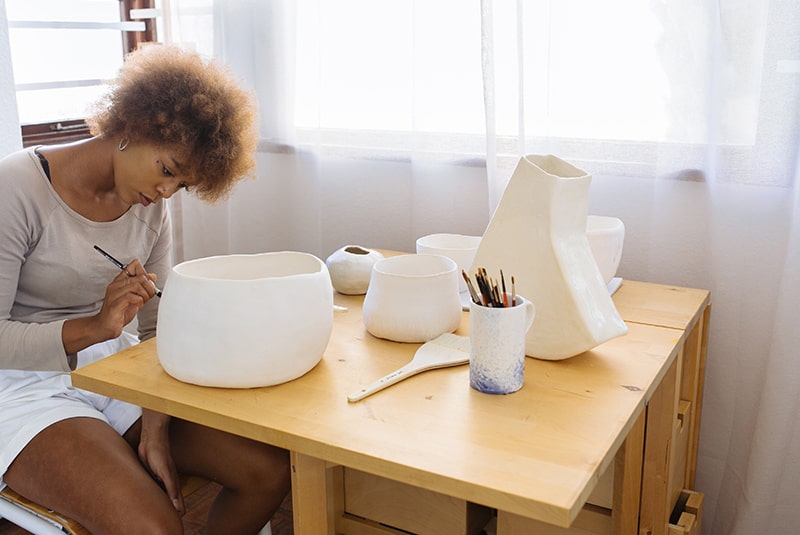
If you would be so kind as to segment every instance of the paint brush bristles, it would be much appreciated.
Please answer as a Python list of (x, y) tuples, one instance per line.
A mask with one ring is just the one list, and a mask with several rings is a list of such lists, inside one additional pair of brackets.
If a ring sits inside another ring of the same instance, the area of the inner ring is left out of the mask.
[(512, 293), (512, 305), (510, 306), (516, 306), (516, 297), (515, 284), (515, 280), (514, 276), (511, 277)]
[(470, 293), (471, 300), (477, 304), (481, 304), (480, 302), (480, 298), (477, 293), (466, 271), (462, 269), (462, 275), (466, 282), (469, 293)]
[[(507, 308), (516, 304), (509, 304), (509, 300), (507, 292), (505, 278), (502, 269), (500, 271), (500, 280), (496, 279), (489, 276), (485, 268), (478, 267), (475, 274), (475, 278), (478, 290), (476, 291), (468, 274), (462, 269), (462, 275), (467, 283), (472, 301), (479, 305), (498, 308)], [(514, 278), (512, 276), (512, 292)], [(512, 303), (515, 303), (515, 298), (512, 298)]]
[(507, 307), (509, 306), (505, 280), (502, 269), (500, 269), (500, 274), (502, 287), (502, 291), (504, 306)]

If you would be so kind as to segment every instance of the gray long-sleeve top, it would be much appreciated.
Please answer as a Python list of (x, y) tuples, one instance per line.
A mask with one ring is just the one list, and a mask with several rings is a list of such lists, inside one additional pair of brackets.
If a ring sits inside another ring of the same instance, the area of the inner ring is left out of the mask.
[[(171, 266), (171, 235), (168, 208), (163, 201), (147, 207), (137, 204), (116, 220), (108, 222), (91, 221), (71, 209), (53, 189), (34, 151), (30, 148), (12, 154), (0, 160), (0, 368), (45, 371), (70, 371), (61, 336), (63, 322), (68, 319), (94, 315), (100, 310), (107, 286), (120, 270), (93, 249), (95, 243), (124, 264), (137, 257), (148, 272), (155, 273), (162, 289)], [(159, 298), (152, 298), (138, 314), (139, 338), (144, 340), (155, 335)]]

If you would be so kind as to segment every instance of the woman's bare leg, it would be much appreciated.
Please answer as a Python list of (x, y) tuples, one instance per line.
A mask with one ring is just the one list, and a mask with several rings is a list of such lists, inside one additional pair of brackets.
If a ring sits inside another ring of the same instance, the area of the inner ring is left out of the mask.
[(70, 418), (56, 423), (43, 430), (27, 445), (9, 467), (4, 476), (5, 482), (14, 490), (34, 501), (69, 516), (84, 525), (93, 535), (114, 534), (161, 534), (182, 533), (182, 522), (167, 496), (153, 480), (142, 466), (130, 445), (103, 421), (92, 418)]
[(209, 514), (207, 529), (208, 534), (255, 534), (271, 519), (290, 489), (290, 469), (289, 455), (286, 450), (178, 419), (173, 419), (170, 425), (170, 441), (173, 458), (179, 473), (200, 475), (220, 483), (223, 487), (216, 499)]

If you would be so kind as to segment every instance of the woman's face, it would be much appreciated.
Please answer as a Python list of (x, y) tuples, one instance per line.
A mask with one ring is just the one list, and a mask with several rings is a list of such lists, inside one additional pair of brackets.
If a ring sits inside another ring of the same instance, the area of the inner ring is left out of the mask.
[(142, 142), (130, 142), (124, 150), (115, 152), (114, 173), (115, 187), (120, 198), (128, 205), (140, 204), (147, 206), (164, 198), (170, 198), (178, 189), (190, 187), (194, 182), (187, 165), (188, 152), (179, 146), (155, 145)]

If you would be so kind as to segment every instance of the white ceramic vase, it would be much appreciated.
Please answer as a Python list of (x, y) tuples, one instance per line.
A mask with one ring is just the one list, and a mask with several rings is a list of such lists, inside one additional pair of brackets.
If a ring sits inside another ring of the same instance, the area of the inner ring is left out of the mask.
[(574, 356), (627, 332), (627, 327), (617, 312), (590, 248), (586, 234), (589, 189), (591, 175), (552, 155), (528, 155), (520, 159), (480, 243), (472, 268), (483, 267), (491, 274), (497, 274), (501, 268), (507, 283), (514, 276), (516, 291), (535, 303), (537, 317), (526, 337), (526, 355), (548, 360), (560, 360)]
[(417, 254), (408, 254), (385, 258), (377, 262), (373, 268), (370, 284), (363, 303), (362, 316), (366, 329), (374, 336), (399, 342), (419, 343), (431, 340), (442, 334), (454, 331), (460, 324), (462, 312), (458, 289), (457, 265), (452, 259), (439, 255)]
[(328, 343), (333, 323), (333, 293), (327, 268), (321, 260), (307, 253), (287, 251), (261, 254), (217, 256), (188, 261), (174, 267), (165, 285), (160, 303), (156, 345), (160, 363), (167, 373), (181, 381), (207, 386), (242, 388), (269, 386), (289, 381), (301, 376), (317, 365)]
[(372, 268), (377, 261), (383, 259), (384, 255), (378, 251), (370, 249), (357, 245), (347, 245), (335, 251), (326, 259), (326, 264), (329, 271), (334, 289), (338, 292), (347, 295), (362, 295), (366, 293), (369, 285)]

